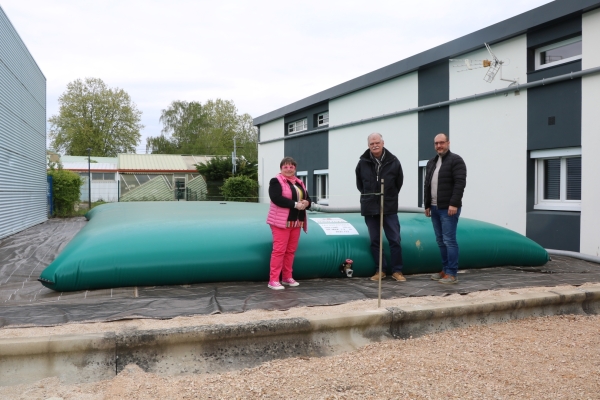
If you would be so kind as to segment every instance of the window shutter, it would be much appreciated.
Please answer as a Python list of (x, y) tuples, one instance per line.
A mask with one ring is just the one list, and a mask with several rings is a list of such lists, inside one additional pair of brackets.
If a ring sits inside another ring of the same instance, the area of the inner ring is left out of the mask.
[(544, 161), (544, 177), (545, 181), (544, 190), (544, 199), (551, 200), (560, 200), (560, 159), (549, 159)]
[(567, 158), (566, 161), (567, 169), (566, 173), (567, 177), (567, 200), (581, 200), (581, 157), (574, 157), (572, 158)]

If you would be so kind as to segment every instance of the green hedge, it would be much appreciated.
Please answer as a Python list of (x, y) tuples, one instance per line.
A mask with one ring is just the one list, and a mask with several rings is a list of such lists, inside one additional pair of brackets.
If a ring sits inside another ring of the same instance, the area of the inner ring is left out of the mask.
[(47, 174), (53, 177), (53, 191), (54, 211), (53, 215), (60, 217), (67, 217), (75, 215), (75, 205), (79, 204), (80, 196), (80, 189), (83, 182), (82, 178), (76, 173), (68, 170), (60, 169), (50, 169)]
[(226, 179), (224, 184), (221, 188), (221, 191), (226, 201), (251, 202), (258, 202), (258, 190), (259, 186), (257, 181), (253, 180), (246, 176), (237, 176)]

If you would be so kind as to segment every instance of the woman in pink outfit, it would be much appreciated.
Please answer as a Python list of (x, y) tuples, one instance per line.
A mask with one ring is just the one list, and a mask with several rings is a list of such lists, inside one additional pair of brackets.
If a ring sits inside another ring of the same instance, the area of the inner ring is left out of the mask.
[(273, 248), (270, 263), (270, 276), (268, 287), (275, 290), (285, 289), (282, 285), (295, 286), (300, 285), (292, 278), (292, 266), (299, 239), (301, 227), (307, 232), (306, 209), (312, 205), (304, 183), (296, 177), (296, 161), (290, 157), (284, 157), (280, 164), (280, 173), (269, 181), (269, 196), (271, 201), (267, 221), (271, 228), (273, 237)]

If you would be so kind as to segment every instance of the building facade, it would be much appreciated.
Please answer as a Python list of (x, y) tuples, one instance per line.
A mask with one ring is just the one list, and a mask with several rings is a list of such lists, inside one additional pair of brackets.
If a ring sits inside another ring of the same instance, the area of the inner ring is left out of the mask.
[(434, 155), (433, 138), (440, 131), (449, 134), (452, 150), (464, 158), (468, 168), (467, 186), (463, 201), (462, 216), (496, 224), (526, 235), (544, 247), (600, 255), (600, 216), (593, 210), (594, 200), (600, 198), (600, 165), (593, 153), (600, 143), (600, 127), (592, 118), (600, 102), (600, 0), (558, 0), (341, 84), (256, 118), (253, 123), (259, 128), (259, 179), (261, 201), (268, 202), (268, 182), (279, 170), (279, 160), (284, 156), (293, 156), (298, 162), (298, 173), (306, 181), (310, 195), (321, 203), (342, 207), (357, 206), (360, 198), (355, 187), (354, 169), (360, 154), (366, 150), (367, 134), (374, 132), (382, 133), (386, 145), (402, 162), (405, 179), (399, 200), (400, 206), (423, 206), (423, 165)]
[(46, 138), (46, 79), (6, 15), (0, 7), (0, 239), (45, 221), (47, 217)]
[[(118, 161), (118, 157), (97, 157), (93, 156), (88, 160), (88, 156), (62, 156), (60, 159), (63, 169), (70, 170), (79, 174), (83, 180), (83, 184), (80, 190), (80, 201), (86, 204), (89, 200), (91, 194), (91, 201), (94, 202), (102, 201), (107, 202), (117, 202), (119, 198), (119, 176), (117, 167)], [(91, 175), (91, 186), (89, 181)]]

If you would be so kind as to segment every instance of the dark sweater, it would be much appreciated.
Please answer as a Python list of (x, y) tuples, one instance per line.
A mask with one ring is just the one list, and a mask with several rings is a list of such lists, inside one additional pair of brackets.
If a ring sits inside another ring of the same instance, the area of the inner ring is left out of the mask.
[(381, 179), (384, 179), (384, 214), (394, 214), (398, 212), (398, 196), (403, 183), (403, 173), (400, 161), (390, 152), (385, 147), (380, 167), (371, 155), (370, 149), (364, 152), (361, 156), (355, 171), (357, 188), (360, 192), (361, 216), (380, 215), (380, 203)]
[[(459, 156), (449, 150), (442, 158), (442, 163), (438, 175), (438, 181), (437, 204), (438, 209), (447, 209), (451, 206), (457, 207), (462, 207), (462, 200), (463, 194), (466, 184), (466, 179), (467, 171), (465, 161)], [(426, 176), (424, 186), (424, 206), (426, 209), (431, 207), (431, 183), (438, 159), (439, 155), (428, 161), (426, 168)]]

